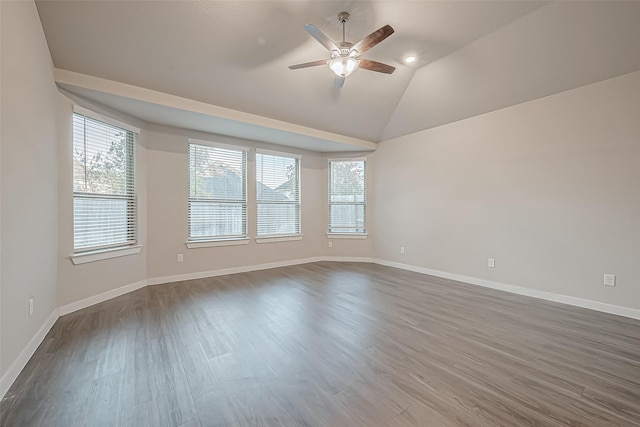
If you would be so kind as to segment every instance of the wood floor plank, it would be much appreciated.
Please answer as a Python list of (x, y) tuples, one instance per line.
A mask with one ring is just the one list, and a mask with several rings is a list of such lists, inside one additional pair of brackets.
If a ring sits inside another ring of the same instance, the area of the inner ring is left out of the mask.
[(640, 426), (640, 321), (619, 317), (374, 264), (322, 262), (151, 286), (59, 318), (0, 404), (0, 427), (139, 426), (202, 427), (211, 426), (311, 426), (325, 427), (386, 426), (593, 426)]
[(155, 380), (154, 387), (154, 395), (159, 413), (159, 418), (162, 426), (177, 426), (191, 420), (197, 416), (190, 388), (184, 370), (183, 364), (174, 339), (172, 335), (167, 335), (152, 339), (151, 344), (151, 361), (154, 368), (153, 376)]

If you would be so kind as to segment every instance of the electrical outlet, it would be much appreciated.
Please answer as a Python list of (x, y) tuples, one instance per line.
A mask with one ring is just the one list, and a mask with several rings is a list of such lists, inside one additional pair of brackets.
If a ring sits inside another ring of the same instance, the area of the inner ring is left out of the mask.
[(34, 298), (30, 298), (29, 301), (29, 316), (32, 316), (34, 312)]
[(615, 281), (615, 277), (617, 277), (613, 274), (604, 274), (604, 285), (607, 286), (614, 287), (616, 286)]
[(495, 268), (495, 259), (491, 258), (489, 258), (487, 264), (488, 267), (491, 268)]
[(331, 248), (333, 247), (333, 244), (330, 240), (328, 243), (328, 247)]
[(183, 262), (184, 260), (183, 254), (177, 254), (177, 262)]
[(402, 246), (400, 249), (400, 253), (403, 254), (405, 254), (405, 248)]

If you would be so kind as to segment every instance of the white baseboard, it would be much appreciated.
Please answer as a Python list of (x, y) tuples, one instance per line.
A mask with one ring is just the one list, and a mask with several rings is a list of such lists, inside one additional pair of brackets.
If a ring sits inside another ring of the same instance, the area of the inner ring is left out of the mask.
[(517, 286), (416, 266), (385, 260), (367, 257), (347, 257), (325, 256), (275, 262), (170, 276), (158, 277), (132, 283), (104, 293), (62, 306), (54, 310), (0, 380), (0, 399), (2, 399), (51, 328), (59, 317), (142, 288), (146, 286), (232, 274), (276, 268), (322, 261), (345, 262), (368, 262), (462, 282), (512, 293), (589, 309), (640, 320), (640, 310), (603, 303), (559, 294)]
[(263, 264), (216, 270), (179, 275), (154, 278), (148, 280), (148, 284), (152, 285), (217, 276), (289, 266), (322, 261), (333, 262), (367, 262), (406, 270), (462, 282), (531, 297), (570, 305), (640, 320), (640, 310), (603, 303), (595, 301), (538, 290), (452, 273), (416, 266), (370, 257), (357, 257), (323, 256)]
[(376, 260), (370, 257), (348, 257), (332, 256), (328, 256), (326, 257), (322, 257), (321, 261), (334, 262), (351, 262), (372, 263), (376, 263)]
[(378, 264), (402, 269), (430, 275), (466, 283), (499, 290), (545, 300), (594, 310), (607, 313), (640, 320), (640, 310), (608, 304), (576, 297), (568, 296), (550, 292), (523, 287), (457, 274), (390, 261), (377, 259), (371, 261)]
[(90, 297), (59, 307), (59, 315), (62, 316), (137, 290), (147, 286), (211, 277), (255, 271), (324, 261), (349, 262), (374, 262), (373, 258), (363, 257), (310, 257), (304, 258), (267, 263), (228, 268), (167, 276), (156, 277), (136, 282)]
[(137, 282), (91, 297), (60, 307), (59, 314), (61, 316), (139, 289), (149, 285), (153, 285), (225, 275), (303, 264), (322, 261), (345, 262), (368, 262), (402, 269), (467, 283), (517, 294), (580, 307), (640, 320), (640, 310), (544, 291), (523, 287), (442, 271), (370, 257), (356, 257), (322, 256), (229, 268), (191, 273), (151, 278)]
[(143, 280), (141, 281), (135, 282), (106, 292), (90, 297), (62, 306), (58, 308), (59, 314), (61, 316), (71, 313), (108, 300), (142, 288), (148, 285), (148, 280)]
[(32, 356), (47, 334), (55, 323), (59, 316), (59, 309), (56, 308), (48, 317), (40, 328), (28, 343), (16, 359), (11, 365), (7, 371), (0, 379), (0, 399), (4, 398), (6, 393)]
[(289, 266), (317, 262), (325, 259), (322, 257), (312, 257), (300, 259), (290, 260), (268, 263), (245, 266), (206, 271), (200, 272), (152, 278), (147, 280), (147, 285), (155, 285), (174, 282), (198, 279), (239, 273), (262, 270)]

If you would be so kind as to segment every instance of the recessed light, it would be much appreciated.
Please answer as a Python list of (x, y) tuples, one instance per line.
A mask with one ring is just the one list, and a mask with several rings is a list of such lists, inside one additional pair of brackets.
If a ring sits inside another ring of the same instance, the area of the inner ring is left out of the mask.
[(416, 58), (415, 56), (408, 56), (404, 58), (404, 62), (407, 63), (411, 63), (415, 62)]

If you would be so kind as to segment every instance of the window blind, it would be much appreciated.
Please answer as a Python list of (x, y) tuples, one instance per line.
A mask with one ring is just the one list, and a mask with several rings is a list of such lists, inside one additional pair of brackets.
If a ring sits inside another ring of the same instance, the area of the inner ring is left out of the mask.
[(134, 136), (133, 132), (102, 122), (78, 113), (73, 114), (73, 180), (74, 202), (73, 210), (74, 226), (74, 252), (78, 253), (135, 244), (136, 240), (136, 201), (134, 183)]
[(329, 190), (328, 194), (329, 200), (329, 233), (366, 233), (366, 160), (329, 160)]
[(247, 198), (246, 183), (247, 155), (246, 151), (190, 143), (188, 147), (189, 167), (189, 181), (188, 214), (189, 239), (193, 241), (204, 240), (219, 240), (247, 237)]
[(301, 229), (300, 210), (300, 172), (299, 157), (275, 154), (267, 152), (260, 151), (256, 152), (256, 170), (257, 218), (257, 237), (272, 236), (284, 236), (300, 234)]

